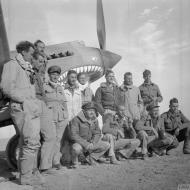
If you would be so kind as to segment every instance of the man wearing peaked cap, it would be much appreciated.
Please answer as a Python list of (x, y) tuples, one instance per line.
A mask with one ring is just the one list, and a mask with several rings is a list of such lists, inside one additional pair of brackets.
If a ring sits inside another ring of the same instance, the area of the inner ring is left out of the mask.
[(48, 68), (48, 74), (56, 73), (61, 74), (61, 68), (59, 66), (55, 65), (56, 66), (52, 66)]
[(150, 104), (149, 104), (146, 109), (148, 110), (146, 111), (150, 111), (154, 109), (154, 108), (158, 108), (161, 107), (157, 104), (159, 103), (154, 102)]
[[(50, 172), (52, 167), (57, 169), (57, 170), (61, 169), (60, 159), (61, 157), (60, 147), (61, 145), (61, 140), (68, 122), (67, 117), (68, 119), (68, 111), (66, 102), (67, 102), (63, 88), (59, 83), (58, 80), (60, 76), (61, 72), (61, 68), (60, 67), (55, 65), (48, 68), (49, 80), (48, 82), (44, 84), (44, 89), (47, 107), (51, 110), (49, 110), (49, 115), (52, 119), (52, 126), (51, 124), (52, 129), (47, 130), (47, 126), (42, 130), (45, 141), (42, 145), (41, 154), (41, 161), (40, 168), (43, 173), (48, 173)], [(54, 142), (50, 140), (54, 139)], [(48, 159), (47, 155), (49, 155)]]
[(162, 118), (160, 117), (159, 112), (159, 107), (157, 103), (155, 102), (154, 102), (147, 107), (148, 114), (146, 118), (139, 120), (135, 126), (135, 128), (137, 132), (137, 137), (141, 142), (142, 154), (144, 158), (147, 157), (148, 153), (155, 153), (159, 155), (161, 155), (165, 154), (167, 148), (172, 144), (174, 139), (171, 135), (166, 132), (165, 131), (164, 122)]

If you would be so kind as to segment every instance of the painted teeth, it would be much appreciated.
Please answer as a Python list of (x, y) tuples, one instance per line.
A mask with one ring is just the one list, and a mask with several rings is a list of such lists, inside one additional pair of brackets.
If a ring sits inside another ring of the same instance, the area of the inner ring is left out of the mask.
[[(99, 73), (103, 72), (103, 71), (102, 67), (97, 66), (93, 65), (95, 66), (89, 66), (79, 67), (72, 69), (74, 70), (78, 73), (84, 73), (97, 72), (101, 72)], [(64, 81), (66, 79), (67, 75), (68, 72), (63, 73), (60, 77), (59, 80), (59, 81), (64, 84), (63, 80)]]

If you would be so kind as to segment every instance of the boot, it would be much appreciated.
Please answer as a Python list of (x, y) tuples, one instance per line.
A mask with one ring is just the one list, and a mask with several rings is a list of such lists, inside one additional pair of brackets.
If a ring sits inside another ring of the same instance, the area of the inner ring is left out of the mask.
[(21, 185), (25, 185), (38, 186), (46, 184), (45, 183), (45, 179), (41, 177), (39, 177), (39, 176), (35, 174), (36, 175), (33, 175), (29, 177), (23, 177), (25, 176), (21, 177), (20, 183)]
[(190, 137), (188, 137), (190, 136), (186, 137), (184, 141), (183, 152), (185, 154), (190, 154)]
[(116, 158), (115, 156), (111, 156), (110, 159), (110, 163), (116, 165), (120, 165), (120, 163)]

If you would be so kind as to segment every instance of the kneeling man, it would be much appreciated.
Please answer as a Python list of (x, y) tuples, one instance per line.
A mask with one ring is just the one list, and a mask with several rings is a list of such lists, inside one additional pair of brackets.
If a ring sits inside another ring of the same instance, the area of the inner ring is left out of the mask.
[(95, 165), (97, 161), (101, 160), (102, 157), (106, 151), (110, 148), (110, 144), (107, 142), (101, 140), (101, 132), (98, 124), (97, 115), (97, 111), (95, 106), (94, 103), (89, 102), (89, 103), (84, 104), (82, 107), (82, 111), (75, 117), (73, 119), (70, 123), (69, 128), (69, 138), (72, 145), (72, 162), (75, 168), (78, 164), (78, 156), (82, 154), (87, 155), (88, 155), (88, 161), (90, 165)]
[(171, 145), (174, 139), (171, 135), (165, 132), (164, 123), (163, 119), (159, 116), (159, 107), (155, 102), (147, 107), (148, 114), (146, 119), (142, 119), (138, 121), (135, 127), (135, 128), (137, 132), (137, 136), (141, 141), (142, 152), (143, 158), (147, 157), (148, 153), (148, 150), (153, 153), (153, 152), (159, 155), (163, 155), (164, 154), (166, 149)]
[(109, 151), (109, 155), (112, 159), (111, 158), (111, 163), (115, 164), (119, 164), (115, 156), (115, 152), (119, 153), (118, 157), (120, 156), (126, 159), (129, 158), (136, 149), (140, 144), (140, 142), (136, 137), (136, 133), (132, 125), (132, 119), (126, 116), (125, 111), (125, 107), (123, 106), (118, 106), (118, 107), (117, 111), (115, 115), (109, 113), (105, 115), (105, 123), (104, 123), (102, 131), (104, 135), (103, 139), (106, 140), (110, 142), (111, 147)]
[(166, 131), (174, 137), (174, 140), (170, 147), (167, 148), (167, 153), (168, 155), (172, 153), (171, 152), (170, 150), (177, 147), (179, 143), (180, 142), (184, 141), (183, 149), (183, 153), (186, 154), (190, 154), (190, 123), (189, 119), (186, 118), (182, 112), (178, 109), (179, 107), (178, 99), (176, 98), (174, 98), (170, 100), (170, 110), (162, 114), (162, 117), (164, 121), (164, 126)]

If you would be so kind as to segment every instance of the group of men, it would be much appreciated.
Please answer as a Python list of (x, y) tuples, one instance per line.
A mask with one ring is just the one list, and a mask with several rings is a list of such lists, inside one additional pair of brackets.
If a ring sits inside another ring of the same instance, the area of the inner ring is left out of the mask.
[[(184, 141), (183, 152), (190, 155), (190, 122), (178, 108), (178, 101), (175, 97), (170, 100), (169, 111), (159, 115), (159, 107), (158, 103), (163, 100), (159, 87), (151, 81), (151, 73), (148, 69), (143, 72), (144, 83), (139, 88), (133, 85), (132, 73), (128, 72), (124, 73), (124, 83), (120, 86), (118, 85), (113, 71), (109, 69), (105, 72), (105, 76), (106, 82), (100, 84), (94, 95), (89, 83), (88, 82), (88, 76), (84, 73), (77, 74), (75, 70), (69, 70), (67, 76), (67, 80), (64, 87), (59, 84), (59, 78), (61, 74), (61, 68), (55, 65), (46, 69), (48, 62), (48, 57), (45, 53), (45, 44), (39, 40), (33, 44), (27, 41), (20, 42), (16, 47), (17, 54), (15, 58), (4, 65), (1, 83), (1, 88), (3, 92), (10, 100), (10, 111), (12, 119), (20, 135), (20, 151), (18, 165), (20, 176), (20, 183), (29, 185), (42, 184), (45, 182), (42, 174), (47, 174), (62, 169), (62, 163), (67, 163), (70, 167), (77, 168), (80, 162), (85, 164), (94, 165), (102, 163), (120, 164), (121, 161), (133, 157), (146, 159), (148, 156), (159, 155), (172, 154), (172, 150), (178, 146), (179, 142)], [(100, 129), (97, 117), (99, 113), (102, 117), (103, 125)], [(47, 69), (48, 77), (45, 74)]]

